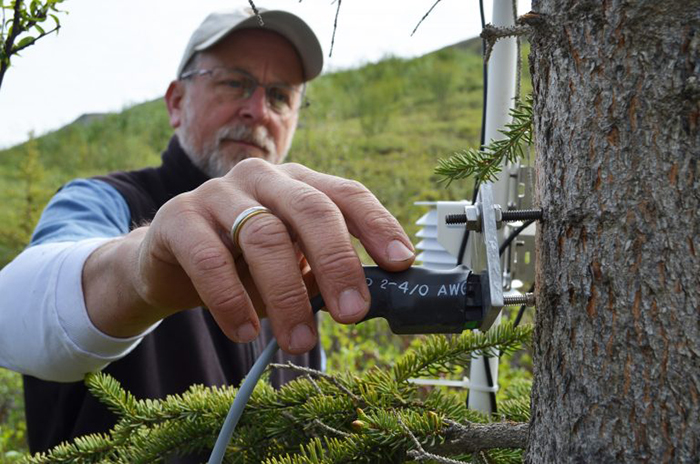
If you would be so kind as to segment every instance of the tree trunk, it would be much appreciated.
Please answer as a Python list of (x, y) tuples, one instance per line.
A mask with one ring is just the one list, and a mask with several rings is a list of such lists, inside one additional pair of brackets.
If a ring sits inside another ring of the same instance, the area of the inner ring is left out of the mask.
[(534, 87), (538, 201), (545, 213), (537, 241), (537, 305), (531, 427), (526, 459), (530, 463), (587, 462), (697, 462), (700, 457), (700, 242), (700, 1), (610, 1), (534, 0), (533, 11), (542, 15), (534, 23), (531, 62)]

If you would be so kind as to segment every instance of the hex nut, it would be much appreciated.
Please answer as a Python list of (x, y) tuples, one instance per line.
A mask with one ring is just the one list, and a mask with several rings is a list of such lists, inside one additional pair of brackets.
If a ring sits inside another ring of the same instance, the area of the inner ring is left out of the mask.
[(481, 215), (478, 206), (465, 206), (466, 226), (467, 230), (481, 232)]
[(495, 216), (496, 225), (497, 229), (500, 229), (502, 225), (502, 220), (503, 216), (501, 206), (497, 204), (493, 205)]

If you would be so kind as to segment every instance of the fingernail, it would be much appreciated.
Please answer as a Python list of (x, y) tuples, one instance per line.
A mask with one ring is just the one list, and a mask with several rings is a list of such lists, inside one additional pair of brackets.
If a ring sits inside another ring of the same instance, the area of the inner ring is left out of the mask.
[(398, 262), (405, 261), (414, 257), (414, 252), (404, 245), (404, 243), (398, 240), (393, 240), (387, 247), (387, 255), (389, 260)]
[(367, 303), (358, 291), (354, 289), (347, 289), (341, 293), (339, 300), (339, 312), (341, 317), (345, 319), (350, 318), (364, 312), (367, 306)]
[(301, 323), (294, 327), (290, 334), (290, 350), (297, 352), (304, 352), (309, 350), (316, 344), (316, 337), (308, 325)]
[(239, 327), (236, 333), (237, 337), (237, 341), (241, 343), (245, 343), (249, 342), (253, 340), (257, 337), (257, 331), (254, 326), (250, 323), (246, 323)]

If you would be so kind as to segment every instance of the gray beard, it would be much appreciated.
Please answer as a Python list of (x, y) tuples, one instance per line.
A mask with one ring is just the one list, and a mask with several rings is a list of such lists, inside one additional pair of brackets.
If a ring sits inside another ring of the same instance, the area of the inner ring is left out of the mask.
[(178, 136), (181, 147), (197, 167), (211, 178), (221, 177), (228, 173), (238, 162), (254, 156), (251, 151), (245, 149), (231, 150), (224, 151), (221, 145), (224, 140), (231, 139), (247, 142), (256, 145), (264, 150), (266, 155), (261, 158), (271, 162), (280, 161), (274, 141), (264, 126), (257, 126), (253, 128), (245, 125), (236, 125), (229, 127), (222, 127), (216, 134), (212, 141), (203, 144), (201, 151), (195, 149), (190, 133), (186, 127), (181, 127)]

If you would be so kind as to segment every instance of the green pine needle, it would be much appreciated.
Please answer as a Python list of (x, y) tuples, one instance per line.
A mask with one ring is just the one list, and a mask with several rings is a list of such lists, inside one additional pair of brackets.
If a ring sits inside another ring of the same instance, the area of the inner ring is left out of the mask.
[[(449, 372), (480, 354), (510, 353), (531, 340), (532, 326), (514, 327), (507, 322), (485, 333), (466, 332), (456, 337), (428, 336), (415, 351), (408, 352), (390, 369), (371, 369), (361, 377), (348, 373), (333, 376), (320, 372), (291, 365), (282, 367), (299, 370), (303, 375), (277, 391), (263, 381), (256, 387), (226, 454), (226, 463), (265, 463), (274, 464), (373, 462), (392, 463), (407, 462), (407, 452), (416, 448), (414, 439), (427, 448), (441, 445), (447, 419), (464, 424), (505, 420), (525, 422), (529, 420), (529, 399), (527, 385), (517, 389), (501, 403), (499, 416), (495, 418), (467, 409), (463, 397), (437, 389), (428, 392), (409, 382), (408, 378)], [(234, 388), (209, 388), (194, 386), (182, 394), (169, 396), (161, 400), (138, 400), (122, 388), (116, 380), (105, 373), (87, 375), (86, 382), (90, 391), (120, 417), (110, 434), (83, 437), (27, 459), (31, 464), (113, 462), (144, 463), (163, 462), (168, 456), (210, 452), (236, 391)], [(510, 463), (522, 455), (519, 450), (490, 450), (482, 453), (495, 463)]]
[(525, 99), (516, 102), (515, 108), (511, 109), (510, 114), (513, 119), (511, 123), (506, 125), (506, 130), (499, 131), (506, 137), (500, 140), (493, 140), (481, 150), (472, 148), (461, 151), (446, 159), (440, 159), (434, 173), (442, 177), (440, 181), (448, 185), (453, 181), (474, 176), (480, 182), (495, 181), (502, 169), (503, 161), (513, 163), (525, 156), (526, 152), (532, 144), (532, 95), (528, 95)]

